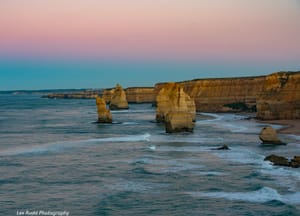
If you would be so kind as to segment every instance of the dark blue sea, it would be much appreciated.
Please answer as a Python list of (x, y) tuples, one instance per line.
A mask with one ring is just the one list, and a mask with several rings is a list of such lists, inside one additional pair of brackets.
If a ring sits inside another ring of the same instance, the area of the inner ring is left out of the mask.
[[(300, 169), (273, 166), (268, 162), (264, 162), (264, 157), (274, 153), (291, 158), (295, 155), (300, 155), (300, 136), (280, 135), (281, 139), (288, 143), (286, 146), (264, 147), (260, 144), (258, 134), (265, 125), (248, 119), (246, 114), (224, 114), (198, 113), (194, 134), (165, 134), (163, 125), (154, 123), (155, 109), (151, 104), (130, 104), (130, 110), (112, 112), (115, 124), (95, 124), (97, 117), (95, 100), (82, 100), (46, 99), (37, 94), (0, 94), (0, 215), (32, 215), (36, 211), (37, 215), (60, 215), (82, 216), (103, 215), (151, 215), (168, 216), (219, 215), (223, 216), (238, 215), (258, 216), (263, 215), (300, 215)], [(212, 150), (226, 144), (232, 149), (228, 151)], [(281, 127), (274, 124), (275, 128)]]

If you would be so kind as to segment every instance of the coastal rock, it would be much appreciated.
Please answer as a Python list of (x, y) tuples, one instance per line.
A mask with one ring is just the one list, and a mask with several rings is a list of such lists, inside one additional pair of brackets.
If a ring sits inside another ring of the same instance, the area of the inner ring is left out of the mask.
[(286, 166), (294, 168), (299, 168), (300, 166), (300, 156), (293, 156), (295, 157), (291, 160), (290, 161), (286, 158), (281, 156), (275, 155), (269, 155), (263, 160), (268, 161), (269, 161), (273, 163), (273, 165), (280, 166)]
[(110, 100), (110, 104), (109, 106), (111, 110), (117, 110), (124, 109), (128, 109), (128, 103), (126, 98), (126, 94), (125, 92), (119, 84), (118, 83), (113, 91), (113, 92), (112, 96)]
[[(196, 112), (195, 103), (193, 99), (187, 94), (184, 91), (182, 86), (176, 83), (166, 83), (160, 90), (156, 98), (157, 109), (156, 110), (156, 121), (159, 122), (165, 122), (166, 116), (169, 113), (174, 112), (178, 114), (183, 115), (182, 113), (187, 113), (191, 115), (192, 121), (195, 121), (195, 116)], [(169, 119), (173, 119), (175, 114), (173, 113), (170, 117)]]
[(224, 144), (223, 146), (216, 148), (211, 149), (213, 150), (229, 150), (231, 149), (227, 146), (229, 145)]
[(50, 93), (46, 95), (43, 95), (42, 98), (57, 99), (95, 99), (98, 95), (102, 94), (102, 90), (94, 90), (87, 89), (82, 91), (74, 90), (70, 90), (70, 92), (60, 92)]
[(267, 120), (290, 119), (300, 119), (300, 72), (278, 72), (265, 77), (262, 90), (260, 94), (258, 94), (257, 105), (257, 119)]
[(273, 165), (280, 166), (290, 166), (290, 163), (288, 159), (284, 157), (272, 154), (272, 155), (267, 156), (264, 160), (267, 161), (269, 161), (273, 163)]
[(295, 157), (291, 160), (290, 165), (291, 167), (295, 168), (299, 168), (300, 166), (300, 156), (293, 156)]
[(112, 116), (110, 110), (109, 111), (106, 107), (106, 103), (104, 99), (98, 96), (96, 98), (97, 111), (98, 115), (98, 123), (112, 123)]
[(168, 112), (165, 118), (165, 125), (166, 131), (167, 133), (186, 132), (193, 132), (194, 125), (193, 118), (192, 114), (188, 112), (172, 111), (170, 112)]
[(264, 127), (261, 131), (259, 137), (262, 142), (264, 142), (261, 144), (282, 144), (280, 145), (285, 144), (277, 137), (277, 133), (276, 130), (269, 126), (268, 127)]

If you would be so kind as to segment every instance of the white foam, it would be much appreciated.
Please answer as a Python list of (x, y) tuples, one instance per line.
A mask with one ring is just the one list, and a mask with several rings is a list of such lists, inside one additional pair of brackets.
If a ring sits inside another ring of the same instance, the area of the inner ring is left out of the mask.
[(145, 133), (147, 134), (139, 135), (130, 135), (121, 137), (117, 137), (101, 138), (87, 140), (87, 142), (132, 142), (145, 141), (149, 141), (151, 136), (149, 133)]
[(138, 125), (138, 123), (136, 122), (123, 122), (122, 125)]
[(70, 141), (58, 142), (39, 145), (28, 145), (23, 147), (19, 147), (11, 148), (0, 151), (0, 156), (10, 156), (24, 154), (39, 154), (47, 152), (56, 152), (61, 150), (61, 149), (78, 147), (83, 146), (89, 143), (115, 142), (134, 142), (145, 141), (149, 141), (151, 135), (148, 133), (145, 134), (141, 135), (131, 135), (129, 136), (117, 137), (101, 138), (84, 140)]
[(285, 167), (274, 166), (270, 163), (272, 162), (264, 162), (260, 171), (263, 175), (267, 175), (273, 178), (275, 183), (276, 183), (282, 187), (284, 187), (288, 189), (290, 191), (294, 191), (298, 190), (299, 186), (300, 178), (300, 173), (298, 169), (291, 168)]
[(300, 141), (300, 136), (298, 135), (285, 135), (287, 136), (297, 140), (298, 141)]
[(264, 187), (259, 190), (250, 192), (193, 192), (187, 193), (194, 197), (204, 197), (217, 198), (221, 198), (233, 201), (243, 201), (257, 203), (262, 203), (274, 200), (282, 201), (283, 200), (281, 195), (274, 189), (268, 187)]
[(252, 151), (245, 149), (241, 148), (237, 148), (229, 151), (217, 151), (213, 152), (213, 154), (221, 158), (234, 162), (236, 162), (244, 164), (251, 164), (262, 165), (264, 162), (264, 156), (256, 153)]
[(203, 176), (224, 176), (229, 174), (227, 174), (222, 172), (212, 171), (200, 171), (198, 172), (193, 172), (193, 174)]
[(151, 138), (151, 142), (163, 143), (165, 142), (170, 143), (182, 143), (180, 142), (189, 143), (220, 143), (224, 141), (224, 138), (220, 137), (212, 137), (214, 138), (208, 137), (198, 137), (187, 135), (189, 136), (175, 135), (156, 135), (152, 137)]
[(155, 145), (152, 145), (148, 146), (149, 149), (154, 151), (155, 149), (156, 151), (156, 146)]

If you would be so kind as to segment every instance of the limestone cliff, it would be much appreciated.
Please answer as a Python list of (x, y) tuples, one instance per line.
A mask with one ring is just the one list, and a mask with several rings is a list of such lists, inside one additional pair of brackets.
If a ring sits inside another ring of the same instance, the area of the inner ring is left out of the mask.
[(106, 107), (106, 103), (104, 99), (98, 96), (96, 98), (97, 111), (98, 115), (98, 123), (112, 123), (112, 116), (110, 110), (109, 111)]
[(127, 99), (128, 103), (153, 103), (155, 100), (156, 96), (153, 87), (133, 87), (125, 89)]
[(111, 110), (126, 109), (128, 109), (128, 103), (126, 98), (126, 94), (122, 87), (121, 87), (118, 83), (113, 91), (113, 92), (112, 96), (110, 100), (110, 104), (109, 106)]
[[(262, 89), (262, 85), (264, 81), (264, 77), (262, 76), (260, 77), (252, 77), (230, 78), (206, 79), (202, 79), (180, 82), (179, 83), (184, 86), (184, 91), (192, 98), (195, 100), (196, 108), (197, 111), (208, 112), (220, 112), (237, 111), (241, 111), (241, 108), (250, 110), (255, 108), (256, 103), (256, 99), (257, 95)], [(156, 92), (164, 85), (161, 83), (156, 85)], [(242, 104), (245, 108), (241, 107)], [(236, 104), (237, 108), (234, 108)]]
[(258, 95), (257, 102), (257, 118), (265, 120), (284, 119), (300, 119), (300, 72), (278, 72), (265, 77), (262, 90)]
[[(168, 121), (174, 120), (174, 124), (177, 127), (176, 132), (179, 127), (184, 128), (190, 128), (191, 123), (195, 120), (195, 116), (196, 112), (194, 100), (190, 98), (190, 96), (184, 92), (183, 88), (180, 84), (174, 83), (167, 83), (162, 87), (157, 96), (156, 101), (157, 105), (156, 116), (156, 120), (159, 122), (164, 122), (167, 120), (167, 116), (169, 113)], [(181, 122), (179, 123), (178, 121), (181, 117)], [(191, 117), (186, 118), (187, 114)], [(177, 123), (175, 124), (175, 120)]]

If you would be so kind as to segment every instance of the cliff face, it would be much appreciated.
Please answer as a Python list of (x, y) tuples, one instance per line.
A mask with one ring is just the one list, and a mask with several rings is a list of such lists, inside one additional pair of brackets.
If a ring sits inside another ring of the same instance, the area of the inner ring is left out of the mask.
[[(260, 77), (254, 77), (234, 78), (212, 79), (204, 79), (181, 82), (179, 83), (184, 86), (184, 91), (192, 98), (195, 100), (196, 108), (197, 111), (206, 112), (217, 112), (238, 111), (242, 111), (239, 109), (249, 109), (249, 110), (255, 106), (257, 94), (262, 91), (262, 85), (264, 81), (264, 76)], [(156, 93), (164, 85), (162, 84), (156, 84)]]
[[(154, 92), (154, 87), (131, 87), (124, 90), (126, 95), (127, 101), (129, 103), (152, 103), (155, 101), (156, 95), (155, 90)], [(107, 103), (110, 103), (111, 99), (113, 95), (114, 89), (105, 89), (102, 95), (104, 99), (105, 99)]]
[(130, 103), (153, 103), (155, 100), (156, 96), (153, 87), (131, 87), (133, 88), (129, 88), (125, 89), (127, 100)]
[(282, 119), (300, 119), (300, 72), (293, 73), (291, 72), (278, 72), (265, 77), (262, 90), (258, 95), (257, 102), (257, 118), (265, 120)]

